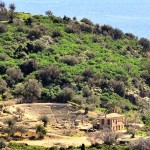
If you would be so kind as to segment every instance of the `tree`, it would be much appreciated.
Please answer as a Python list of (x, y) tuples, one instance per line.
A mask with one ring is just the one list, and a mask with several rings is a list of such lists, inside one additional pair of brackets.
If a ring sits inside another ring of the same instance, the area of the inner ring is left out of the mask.
[(11, 86), (16, 83), (17, 83), (23, 79), (23, 74), (20, 69), (21, 68), (11, 67), (7, 69), (6, 72), (6, 73), (8, 76), (7, 80), (6, 80), (9, 86)]
[(41, 125), (37, 125), (36, 129), (36, 133), (40, 134), (39, 135), (39, 138), (44, 138), (44, 134), (45, 136), (47, 132), (45, 128)]
[(45, 67), (41, 70), (39, 72), (39, 78), (41, 78), (43, 85), (47, 85), (53, 81), (58, 78), (61, 72), (60, 68), (57, 66), (48, 66), (46, 67)]
[(8, 125), (8, 127), (12, 129), (14, 126), (16, 122), (15, 122), (14, 118), (10, 118), (4, 121), (4, 123)]
[(131, 133), (131, 138), (135, 138), (136, 133), (136, 129), (132, 127), (128, 127), (130, 128), (127, 128), (127, 131), (130, 135)]
[(139, 42), (138, 42), (143, 48), (144, 52), (146, 52), (150, 51), (150, 41), (148, 39), (144, 38), (140, 38)]
[(69, 88), (64, 88), (60, 93), (57, 98), (57, 101), (62, 103), (66, 103), (67, 101), (71, 101), (72, 100), (74, 96), (74, 92), (73, 89)]
[(0, 12), (2, 12), (2, 14), (6, 14), (7, 16), (7, 11), (5, 3), (2, 1), (0, 3)]
[(45, 14), (49, 17), (53, 15), (52, 11), (50, 10), (46, 11)]
[(20, 65), (21, 71), (26, 75), (28, 75), (34, 71), (36, 71), (38, 65), (37, 64), (36, 60), (32, 59), (30, 59), (24, 62), (24, 63)]
[(46, 127), (49, 121), (49, 118), (45, 115), (43, 116), (41, 116), (40, 119), (43, 123), (43, 126)]
[(7, 119), (3, 122), (8, 125), (8, 128), (5, 128), (4, 130), (7, 134), (8, 132), (8, 136), (14, 136), (15, 130), (14, 129), (16, 121), (15, 122), (14, 118), (11, 118)]
[(32, 102), (34, 98), (35, 99), (42, 97), (41, 96), (42, 87), (41, 83), (40, 83), (35, 79), (30, 79), (24, 83), (24, 85), (23, 94), (26, 99), (28, 102)]
[(16, 8), (15, 4), (13, 3), (12, 2), (9, 6), (9, 10), (10, 8), (9, 13), (9, 20), (10, 18), (9, 22), (12, 23), (13, 23), (14, 18), (15, 16), (15, 12), (14, 12)]

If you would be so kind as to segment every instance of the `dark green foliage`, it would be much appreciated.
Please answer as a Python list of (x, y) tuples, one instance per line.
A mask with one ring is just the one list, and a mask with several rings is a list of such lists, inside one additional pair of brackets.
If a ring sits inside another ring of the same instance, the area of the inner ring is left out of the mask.
[(44, 115), (45, 116), (41, 116), (40, 119), (43, 123), (43, 126), (46, 127), (49, 121), (49, 118), (48, 117)]
[(51, 10), (49, 10), (44, 13), (48, 16), (52, 16), (53, 14)]
[(81, 22), (83, 22), (89, 25), (93, 25), (92, 21), (86, 18), (81, 19)]
[(40, 134), (39, 135), (39, 138), (42, 139), (43, 139), (47, 132), (45, 128), (41, 125), (37, 125), (36, 129), (36, 133)]
[(0, 74), (4, 74), (6, 70), (6, 65), (4, 64), (0, 64)]
[(57, 66), (47, 66), (49, 67), (44, 67), (43, 69), (39, 71), (39, 77), (42, 81), (43, 85), (47, 85), (54, 81), (54, 80), (58, 78), (61, 72), (60, 68)]
[(65, 103), (73, 99), (74, 95), (74, 91), (70, 88), (64, 88), (60, 93), (58, 96), (57, 101), (61, 103)]
[(68, 22), (72, 19), (70, 17), (64, 16), (63, 19), (64, 21)]
[(41, 91), (42, 87), (41, 84), (35, 79), (30, 79), (24, 83), (23, 87), (24, 88), (19, 90), (21, 90), (20, 93), (20, 94), (24, 96), (25, 100), (25, 101), (30, 102), (31, 102), (35, 99), (37, 99), (41, 97), (41, 93), (42, 89)]
[(63, 34), (59, 31), (54, 31), (52, 34), (52, 38), (61, 37), (62, 35)]
[(33, 18), (30, 17), (24, 20), (24, 21), (26, 25), (31, 25), (33, 22)]
[(33, 72), (34, 71), (36, 71), (38, 65), (37, 64), (36, 60), (32, 59), (30, 59), (24, 62), (24, 63), (20, 65), (21, 71), (26, 75), (27, 75)]
[(20, 69), (21, 68), (12, 67), (10, 69), (9, 67), (6, 71), (7, 76), (8, 76), (6, 80), (8, 85), (11, 86), (19, 82), (23, 79), (23, 74)]
[(139, 41), (139, 43), (143, 48), (144, 51), (150, 51), (150, 41), (149, 40), (145, 38), (141, 38)]
[(41, 36), (42, 38), (42, 33), (38, 27), (34, 28), (30, 30), (29, 29), (28, 38), (32, 40), (39, 39)]

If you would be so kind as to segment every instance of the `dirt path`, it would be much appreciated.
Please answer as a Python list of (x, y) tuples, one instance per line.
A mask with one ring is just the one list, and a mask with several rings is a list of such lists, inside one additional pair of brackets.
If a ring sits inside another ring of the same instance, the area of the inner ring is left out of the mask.
[(57, 146), (61, 147), (61, 146), (63, 147), (74, 146), (76, 147), (82, 145), (83, 143), (87, 146), (91, 145), (90, 144), (90, 143), (87, 139), (87, 137), (64, 137), (66, 138), (62, 137), (64, 138), (48, 138), (41, 140), (31, 140), (17, 141), (14, 142), (18, 143), (27, 143), (29, 145), (34, 145), (48, 147)]

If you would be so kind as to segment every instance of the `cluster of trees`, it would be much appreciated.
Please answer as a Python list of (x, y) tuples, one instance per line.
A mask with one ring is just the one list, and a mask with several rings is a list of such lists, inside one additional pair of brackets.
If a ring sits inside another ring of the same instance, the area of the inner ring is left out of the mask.
[(9, 10), (7, 10), (5, 3), (2, 1), (0, 1), (0, 13), (3, 14), (8, 17), (9, 21), (9, 23), (13, 23), (15, 16), (15, 11), (16, 7), (14, 3), (11, 3), (9, 6)]

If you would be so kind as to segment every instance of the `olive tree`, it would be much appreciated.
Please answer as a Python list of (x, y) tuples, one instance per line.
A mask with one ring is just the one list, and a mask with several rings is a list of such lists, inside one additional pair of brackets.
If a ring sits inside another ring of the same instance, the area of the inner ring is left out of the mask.
[(30, 79), (24, 83), (23, 88), (23, 93), (22, 93), (25, 98), (28, 102), (32, 102), (33, 100), (41, 97), (42, 86), (40, 82), (39, 82), (35, 79)]

